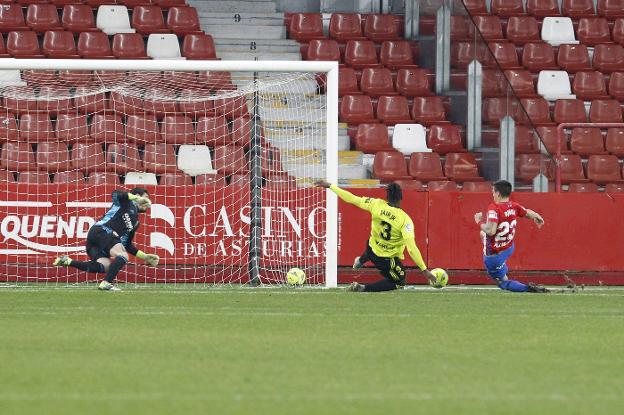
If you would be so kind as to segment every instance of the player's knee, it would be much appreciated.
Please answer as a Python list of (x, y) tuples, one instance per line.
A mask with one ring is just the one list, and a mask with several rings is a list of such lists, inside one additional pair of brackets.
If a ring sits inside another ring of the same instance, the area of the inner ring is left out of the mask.
[(129, 257), (127, 252), (123, 251), (123, 252), (114, 253), (113, 255), (113, 259), (115, 259), (119, 257), (123, 258), (127, 263), (129, 261)]

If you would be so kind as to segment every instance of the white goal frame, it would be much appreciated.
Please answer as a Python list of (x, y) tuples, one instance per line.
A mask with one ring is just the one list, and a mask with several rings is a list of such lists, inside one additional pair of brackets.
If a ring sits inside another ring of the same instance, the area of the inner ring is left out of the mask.
[[(338, 62), (334, 61), (244, 61), (156, 60), (91, 60), (57, 59), (25, 59), (3, 58), (0, 62), (0, 70), (64, 70), (79, 71), (83, 70), (122, 71), (210, 71), (237, 72), (304, 72), (325, 73), (327, 78), (326, 83), (326, 178), (328, 182), (337, 184), (338, 172)], [(330, 288), (337, 288), (338, 220), (338, 204), (337, 197), (329, 188), (326, 192), (326, 242), (325, 287)]]

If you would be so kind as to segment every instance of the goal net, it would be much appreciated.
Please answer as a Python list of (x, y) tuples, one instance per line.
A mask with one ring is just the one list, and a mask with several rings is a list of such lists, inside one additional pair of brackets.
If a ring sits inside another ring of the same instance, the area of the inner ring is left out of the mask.
[(118, 282), (180, 284), (285, 284), (287, 270), (296, 266), (306, 271), (306, 284), (336, 286), (337, 202), (331, 193), (313, 186), (315, 179), (337, 180), (337, 64), (326, 62), (110, 61), (29, 60), (0, 60), (0, 122), (1, 158), (0, 234), (1, 283), (89, 284), (104, 276), (51, 265), (56, 256), (67, 255), (76, 260), (88, 261), (84, 246), (87, 232), (111, 207), (111, 191), (144, 187), (150, 194), (152, 208), (139, 216), (140, 224), (133, 242), (138, 249), (161, 256), (160, 265), (150, 268), (134, 257), (118, 276)]

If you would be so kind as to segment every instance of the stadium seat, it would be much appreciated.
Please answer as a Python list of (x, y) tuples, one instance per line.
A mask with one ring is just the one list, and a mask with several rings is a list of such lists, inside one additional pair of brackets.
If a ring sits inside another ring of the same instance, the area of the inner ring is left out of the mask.
[(451, 39), (452, 42), (459, 41), (469, 41), (474, 39), (474, 27), (471, 20), (469, 16), (453, 15), (451, 18), (451, 25), (450, 29)]
[(527, 0), (526, 6), (527, 14), (537, 17), (556, 16), (560, 15), (559, 5), (558, 0)]
[(70, 113), (66, 113), (62, 114), (58, 114), (56, 121), (56, 137), (61, 141), (69, 141), (86, 140), (90, 138), (87, 122), (87, 116), (82, 114)]
[(549, 101), (554, 101), (560, 99), (572, 99), (577, 98), (572, 94), (572, 90), (568, 73), (565, 71), (540, 71), (538, 76), (537, 89), (538, 94), (542, 96)]
[[(0, 33), (0, 58), (9, 58), (11, 57), (9, 53), (7, 52), (6, 47), (4, 40), (4, 36)], [(6, 81), (3, 76), (3, 78), (0, 82), (4, 85)]]
[(568, 192), (579, 193), (595, 193), (599, 191), (599, 188), (597, 184), (589, 182), (585, 183), (580, 183), (576, 182), (578, 183), (570, 183), (568, 187)]
[(458, 191), (459, 189), (456, 182), (447, 180), (442, 180), (440, 181), (430, 181), (427, 185), (427, 190), (430, 191)]
[(612, 19), (624, 16), (624, 2), (621, 0), (597, 0), (597, 13), (602, 16)]
[(159, 184), (163, 186), (184, 186), (193, 185), (192, 179), (189, 175), (182, 173), (166, 173), (161, 176)]
[(38, 171), (22, 171), (18, 173), (18, 178), (17, 183), (41, 184), (50, 184), (50, 178), (48, 172)]
[[(204, 174), (196, 176), (195, 181), (196, 186), (206, 186), (223, 187), (227, 186), (225, 176), (221, 174)], [(237, 176), (244, 177), (248, 177), (245, 175), (232, 175), (232, 177)], [(234, 185), (244, 185), (239, 181), (239, 183), (234, 183)], [(248, 187), (249, 181), (247, 179), (247, 183), (243, 184)]]
[(216, 145), (214, 152), (214, 163), (213, 167), (219, 171), (219, 173), (227, 175), (238, 173), (241, 174), (248, 172), (247, 162), (244, 150), (242, 146), (230, 145)]
[(47, 111), (53, 116), (60, 112), (66, 112), (72, 110), (72, 95), (68, 87), (49, 85), (44, 85), (39, 87), (38, 111)]
[(600, 44), (595, 46), (592, 63), (593, 63), (594, 68), (604, 73), (609, 73), (617, 71), (621, 71), (624, 66), (624, 46), (617, 44)]
[(355, 71), (353, 68), (347, 67), (339, 67), (339, 80), (338, 78), (339, 85), (339, 96), (358, 94), (361, 93), (358, 87), (358, 83)]
[(519, 63), (515, 45), (513, 43), (505, 42), (490, 42), (488, 45), (490, 52), (491, 50), (492, 55), (498, 64), (502, 69), (517, 69), (521, 68)]
[(459, 125), (444, 124), (442, 125), (432, 125), (430, 128), (428, 138), (428, 147), (438, 153), (443, 154), (451, 152), (458, 152), (465, 151)]
[(307, 52), (307, 60), (318, 61), (340, 61), (340, 53), (337, 42), (332, 39), (314, 39), (309, 42)]
[(597, 71), (584, 71), (580, 72), (577, 72), (574, 78), (572, 88), (575, 95), (582, 100), (589, 100), (603, 98), (608, 98), (607, 90), (603, 74)]
[(132, 17), (132, 27), (139, 33), (143, 35), (163, 33), (170, 33), (166, 26), (161, 8), (159, 6), (151, 5), (149, 6), (138, 6), (133, 8)]
[(347, 95), (342, 98), (340, 106), (339, 117), (340, 115), (340, 121), (343, 122), (355, 124), (369, 122), (375, 122), (376, 120), (373, 111), (373, 107), (371, 98), (365, 95)]
[[(248, 115), (248, 109), (246, 99), (244, 95), (241, 95), (228, 98), (219, 98), (214, 100), (214, 105), (216, 115), (224, 115), (228, 120), (232, 120), (238, 117)], [(222, 91), (216, 91), (217, 96)]]
[(74, 171), (66, 171), (58, 172), (54, 174), (53, 183), (63, 183), (80, 184), (84, 184), (85, 180), (84, 174), (80, 171), (72, 170)]
[(502, 29), (502, 25), (501, 21), (499, 17), (494, 15), (485, 15), (481, 16), (473, 16), (474, 23), (478, 30), (486, 41), (491, 41), (504, 40)]
[(396, 89), (400, 94), (408, 97), (425, 96), (429, 96), (433, 95), (433, 87), (430, 81), (430, 70), (423, 68), (415, 68), (413, 69), (403, 68), (398, 70), (396, 80)]
[(149, 185), (157, 185), (157, 177), (155, 173), (136, 172), (128, 172), (125, 176), (124, 185), (142, 185), (140, 186)]
[(541, 39), (537, 21), (535, 17), (529, 16), (513, 16), (508, 19), (507, 27), (506, 31), (508, 40), (518, 45), (522, 45), (528, 42), (539, 42)]
[(205, 143), (211, 146), (218, 144), (226, 144), (232, 142), (227, 124), (227, 121), (224, 116), (202, 116), (197, 120), (196, 135), (196, 139), (198, 143)]
[(167, 26), (169, 30), (179, 36), (190, 34), (199, 34), (203, 33), (201, 29), (198, 15), (195, 7), (185, 7), (175, 6), (168, 9)]
[[(504, 71), (504, 75), (511, 86), (515, 94), (519, 97), (536, 97), (535, 86), (531, 74), (528, 70), (520, 69), (509, 69)], [(507, 86), (502, 79), (501, 82), (501, 89), (502, 95), (506, 95), (507, 90)], [(499, 70), (494, 70), (494, 73), (500, 74)], [(485, 69), (483, 72), (485, 82)]]
[(444, 165), (444, 172), (446, 176), (452, 180), (460, 182), (469, 181), (482, 181), (483, 179), (479, 174), (475, 156), (474, 153), (447, 153)]
[(7, 110), (7, 111), (19, 116), (26, 113), (37, 111), (38, 107), (37, 102), (37, 97), (35, 91), (32, 87), (24, 86), (6, 86), (3, 91), (4, 100), (3, 105)]
[(44, 35), (42, 48), (44, 55), (49, 58), (64, 59), (76, 59), (80, 58), (76, 50), (76, 46), (72, 32), (60, 31), (47, 31)]
[(585, 45), (564, 44), (559, 47), (557, 58), (557, 62), (560, 67), (568, 72), (573, 73), (577, 71), (592, 70), (592, 65), (590, 60), (589, 53), (587, 46)]
[(564, 16), (568, 16), (572, 18), (580, 18), (586, 16), (591, 16), (595, 15), (593, 0), (562, 0), (562, 11)]
[[(561, 179), (562, 184), (568, 184), (574, 182), (587, 182), (583, 169), (582, 161), (580, 156), (575, 154), (563, 154), (560, 159)], [(555, 169), (551, 163), (548, 170), (550, 178), (555, 179)]]
[(69, 87), (84, 87), (88, 86), (92, 84), (94, 79), (92, 71), (87, 70), (83, 71), (63, 70), (59, 70), (58, 75), (59, 81)]
[(145, 171), (157, 174), (171, 173), (175, 173), (177, 169), (176, 154), (173, 145), (164, 143), (159, 143), (155, 144), (151, 141), (145, 145), (144, 152), (144, 163)]
[(533, 181), (534, 177), (541, 173), (546, 174), (544, 157), (540, 154), (518, 154), (515, 158), (515, 179), (524, 183), (530, 183)]
[(621, 45), (624, 45), (624, 18), (619, 18), (615, 20), (614, 25), (612, 31), (612, 36), (613, 40)]
[(401, 40), (401, 35), (395, 22), (395, 16), (391, 14), (369, 14), (366, 18), (364, 25), (364, 35), (375, 42), (379, 42), (387, 40)]
[(609, 81), (608, 90), (610, 96), (620, 101), (624, 101), (624, 72), (613, 72), (610, 77)]
[(116, 112), (128, 115), (135, 114), (142, 114), (145, 112), (144, 101), (141, 96), (137, 96), (137, 92), (140, 94), (143, 91), (112, 91), (110, 95), (111, 108)]
[(23, 114), (20, 119), (20, 139), (30, 142), (39, 142), (55, 140), (56, 136), (48, 113), (42, 112), (31, 113)]
[(67, 145), (68, 144), (55, 142), (42, 142), (37, 145), (36, 161), (37, 159), (37, 167), (41, 170), (50, 172), (65, 171), (70, 169), (69, 153)]
[(555, 102), (553, 114), (555, 123), (583, 123), (587, 122), (587, 116), (584, 103), (581, 99), (562, 99)]
[(433, 151), (427, 146), (426, 134), (426, 130), (421, 124), (397, 124), (394, 128), (392, 136), (392, 147), (406, 155), (409, 155), (414, 152), (429, 152)]
[(362, 40), (366, 39), (362, 33), (362, 26), (359, 14), (353, 13), (333, 13), (330, 19), (329, 30), (329, 34), (332, 39), (336, 39), (338, 41), (345, 42), (349, 40)]
[(138, 151), (136, 144), (124, 143), (113, 143), (108, 146), (107, 151), (107, 169), (118, 174), (123, 174), (134, 171), (143, 171), (143, 164)]
[(564, 44), (576, 44), (580, 43), (576, 40), (573, 25), (572, 19), (568, 17), (545, 17), (542, 22), (541, 35), (542, 40), (554, 46), (558, 46)]
[(217, 170), (213, 169), (211, 156), (209, 147), (205, 145), (181, 145), (178, 152), (177, 163), (178, 169), (191, 176), (196, 176), (202, 174), (216, 174)]
[(463, 0), (464, 5), (471, 15), (489, 15), (486, 4), (486, 0)]
[(1, 159), (1, 166), (6, 169), (12, 171), (25, 171), (33, 169), (36, 169), (35, 160), (31, 145), (25, 142), (14, 142), (10, 141), (2, 144)]
[[(536, 129), (541, 141), (541, 142), (545, 147), (548, 152), (553, 155), (557, 153), (558, 132), (556, 126), (540, 126)], [(565, 154), (571, 152), (568, 147), (567, 137), (564, 135), (561, 139), (561, 153)]]
[[(515, 151), (517, 154), (526, 153), (534, 153), (539, 151), (539, 147), (536, 139), (533, 133), (533, 129), (523, 125), (515, 125)], [(499, 138), (499, 144), (500, 142), (500, 136)]]
[(409, 174), (416, 179), (423, 182), (447, 180), (442, 170), (442, 166), (440, 156), (438, 153), (432, 152), (415, 152), (410, 155), (408, 166)]
[(492, 183), (484, 181), (468, 181), (463, 183), (462, 187), (462, 191), (469, 192), (473, 192), (492, 193)]
[[(249, 116), (239, 117), (232, 120), (231, 129), (231, 139), (234, 144), (239, 145), (246, 147), (250, 146), (251, 142), (251, 137), (252, 123)], [(258, 134), (262, 135), (262, 131)]]
[(121, 142), (125, 140), (124, 126), (120, 114), (108, 113), (99, 113), (93, 115), (91, 119), (90, 134), (91, 138), (98, 142)]
[(394, 183), (398, 184), (401, 188), (403, 192), (407, 191), (411, 192), (418, 191), (422, 191), (424, 190), (422, 182), (417, 180), (408, 180), (402, 179), (404, 180), (395, 180)]
[(162, 138), (164, 139), (166, 143), (177, 144), (193, 143), (195, 139), (195, 133), (191, 119), (189, 116), (176, 114), (177, 115), (165, 115), (162, 121), (160, 128)]
[(147, 43), (147, 55), (153, 59), (183, 59), (180, 48), (177, 35), (173, 34), (150, 34)]
[(75, 33), (94, 31), (98, 31), (92, 9), (91, 7), (85, 4), (69, 4), (64, 6), (62, 17), (62, 24), (65, 29)]
[[(530, 120), (533, 125), (545, 125), (553, 123), (550, 114), (549, 105), (547, 100), (541, 97), (537, 98), (521, 98), (521, 104)], [(521, 113), (519, 121), (523, 123), (527, 121), (523, 113), (522, 115)]]
[(522, 0), (492, 0), (491, 5), (492, 13), (497, 15), (501, 17), (505, 17), (518, 16), (524, 15), (524, 8)]
[(378, 98), (377, 109), (377, 119), (386, 124), (391, 125), (399, 123), (411, 123), (410, 111), (407, 99), (405, 96), (396, 95), (392, 96), (381, 96)]
[(402, 153), (394, 151), (380, 151), (375, 154), (373, 165), (373, 176), (379, 179), (383, 182), (391, 182), (395, 180), (401, 180), (410, 179), (411, 177), (408, 173), (407, 168), (407, 164)]
[(323, 24), (322, 15), (319, 13), (294, 13), (291, 20), (289, 31), (290, 38), (301, 42), (305, 42), (316, 39), (321, 39), (325, 37), (323, 33)]
[(605, 192), (608, 193), (615, 193), (624, 192), (624, 183), (610, 183), (605, 186)]
[(182, 48), (182, 56), (189, 60), (212, 60), (217, 59), (214, 41), (211, 35), (205, 34), (189, 34), (184, 37)]
[(74, 93), (74, 101), (73, 106), (82, 114), (92, 114), (105, 111), (108, 107), (108, 101), (104, 92), (94, 93), (91, 88), (77, 87)]
[(354, 141), (356, 150), (364, 152), (364, 153), (373, 154), (379, 151), (388, 151), (392, 150), (392, 146), (390, 144), (388, 134), (388, 130), (385, 124), (373, 123), (363, 123), (358, 125), (358, 126)]
[(455, 68), (466, 69), (470, 63), (474, 60), (482, 60), (482, 51), (476, 49), (482, 45), (477, 45), (473, 42), (466, 41), (464, 42), (453, 42), (451, 45), (451, 53), (450, 60), (451, 66)]
[(97, 10), (96, 27), (108, 35), (114, 35), (120, 33), (135, 33), (135, 29), (131, 28), (129, 15), (127, 7), (122, 5), (100, 5)]
[(356, 69), (362, 68), (368, 66), (374, 66), (378, 65), (377, 55), (374, 43), (368, 40), (349, 40), (346, 45), (345, 54), (345, 63), (350, 66), (354, 67)]
[(624, 182), (622, 179), (621, 168), (617, 155), (591, 155), (588, 160), (587, 169), (587, 173), (588, 179), (599, 185), (603, 185), (610, 183)]
[(52, 4), (30, 4), (27, 9), (26, 18), (26, 22), (30, 29), (38, 33), (42, 33), (51, 30), (62, 30), (62, 28), (56, 6)]
[(522, 56), (522, 65), (526, 68), (533, 72), (538, 72), (542, 70), (558, 70), (559, 68), (555, 61), (555, 57), (552, 46), (550, 44), (542, 42), (532, 42), (524, 45)]
[(161, 141), (161, 137), (159, 131), (157, 119), (155, 114), (143, 114), (141, 115), (128, 115), (126, 122), (126, 136), (128, 140), (150, 143)]
[(21, 6), (18, 4), (10, 3), (2, 4), (2, 9), (0, 15), (0, 32), (6, 33), (13, 31), (24, 31), (29, 29), (25, 21)]
[(145, 50), (145, 46), (142, 35), (135, 33), (118, 33), (113, 36), (112, 52), (115, 57), (121, 59), (148, 59)]
[(590, 46), (594, 46), (598, 44), (612, 42), (607, 19), (598, 17), (591, 17), (589, 18), (582, 18), (579, 20), (577, 32), (578, 38), (581, 43)]
[(620, 104), (617, 100), (602, 100), (593, 100), (591, 103), (589, 115), (590, 122), (595, 123), (623, 123), (622, 115), (622, 111)]
[(607, 130), (606, 143), (606, 150), (610, 153), (615, 155), (619, 157), (624, 157), (624, 128), (610, 128)]
[(14, 57), (19, 58), (41, 58), (46, 57), (42, 54), (36, 33), (31, 31), (13, 31), (8, 34), (6, 45), (7, 52)]
[(573, 128), (571, 133), (570, 144), (571, 150), (575, 153), (581, 155), (583, 158), (593, 154), (606, 154), (604, 140), (602, 136), (600, 128)]
[(153, 3), (159, 6), (164, 9), (167, 9), (174, 6), (185, 6), (186, 4), (186, 0), (152, 0), (152, 4)]
[(372, 97), (378, 97), (382, 95), (391, 95), (396, 94), (392, 77), (392, 73), (388, 68), (369, 67), (363, 69), (360, 82), (360, 88), (363, 93)]
[(412, 68), (416, 67), (415, 62), (414, 55), (409, 41), (403, 40), (396, 41), (385, 41), (382, 43), (379, 55), (381, 64), (392, 70), (397, 70), (401, 68)]
[(446, 120), (446, 113), (441, 96), (432, 96), (430, 97), (414, 97), (411, 112), (412, 119), (421, 124), (425, 125), (429, 125), (433, 123), (444, 123)]
[(17, 125), (16, 118), (14, 114), (9, 112), (5, 112), (0, 115), (0, 140), (5, 141), (19, 141), (19, 131)]
[(181, 90), (178, 103), (180, 111), (194, 117), (209, 115), (214, 115), (213, 101), (205, 96), (205, 91), (185, 88)]
[(77, 49), (78, 53), (82, 58), (89, 59), (110, 59), (114, 58), (107, 35), (102, 32), (81, 32), (78, 39)]
[(90, 143), (78, 142), (73, 145), (71, 152), (71, 158), (72, 168), (88, 173), (97, 172), (102, 172), (106, 170), (105, 155), (101, 143)]

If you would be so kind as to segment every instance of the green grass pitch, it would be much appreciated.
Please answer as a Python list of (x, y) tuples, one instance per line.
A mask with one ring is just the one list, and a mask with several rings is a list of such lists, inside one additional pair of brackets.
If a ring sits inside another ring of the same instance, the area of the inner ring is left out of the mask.
[(241, 289), (171, 289), (153, 288), (128, 289), (118, 294), (87, 289), (0, 288), (0, 414), (382, 414), (622, 414), (624, 406), (624, 290), (591, 288), (577, 294), (530, 295), (505, 293), (494, 289), (471, 289), (417, 290), (378, 294), (351, 293), (335, 290)]

